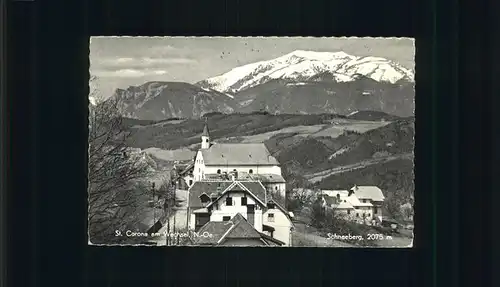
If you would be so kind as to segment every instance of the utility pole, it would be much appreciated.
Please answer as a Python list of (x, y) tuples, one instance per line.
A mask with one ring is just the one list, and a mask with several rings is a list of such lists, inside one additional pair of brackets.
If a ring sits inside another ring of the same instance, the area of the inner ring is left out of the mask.
[(152, 189), (153, 205), (153, 226), (157, 225), (156, 224), (156, 218), (155, 214), (156, 210), (155, 191), (155, 182), (152, 182)]
[[(177, 245), (178, 245), (178, 235), (176, 233), (176, 211), (174, 211), (173, 218), (173, 232), (175, 235), (177, 240), (176, 240), (177, 242), (174, 242), (176, 246)], [(174, 188), (173, 193), (173, 207), (171, 208), (175, 208), (176, 206), (176, 188)]]
[(165, 197), (166, 205), (165, 211), (166, 215), (167, 222), (166, 239), (166, 246), (169, 246), (170, 242), (170, 203), (169, 196), (170, 192), (170, 188), (171, 187), (167, 188)]

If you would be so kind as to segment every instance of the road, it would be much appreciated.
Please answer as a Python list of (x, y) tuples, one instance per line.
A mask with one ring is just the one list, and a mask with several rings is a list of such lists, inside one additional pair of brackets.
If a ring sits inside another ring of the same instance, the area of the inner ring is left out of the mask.
[(380, 158), (372, 159), (357, 163), (338, 167), (322, 171), (317, 173), (307, 175), (303, 176), (311, 182), (315, 183), (320, 181), (332, 175), (348, 172), (358, 169), (364, 168), (368, 166), (386, 162), (399, 159), (405, 158), (409, 158), (413, 157), (413, 153), (405, 153), (407, 154), (402, 154), (391, 156)]

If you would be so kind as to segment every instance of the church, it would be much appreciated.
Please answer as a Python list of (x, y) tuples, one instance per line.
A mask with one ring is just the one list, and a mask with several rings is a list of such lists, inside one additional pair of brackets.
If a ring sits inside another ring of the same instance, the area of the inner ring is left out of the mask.
[(275, 157), (272, 156), (264, 143), (214, 143), (211, 141), (208, 126), (205, 124), (201, 137), (201, 147), (196, 154), (193, 166), (193, 182), (204, 180), (227, 180), (231, 179), (241, 181), (261, 181), (268, 191), (276, 192), (285, 197), (286, 187), (286, 183), (282, 175), (280, 164)]

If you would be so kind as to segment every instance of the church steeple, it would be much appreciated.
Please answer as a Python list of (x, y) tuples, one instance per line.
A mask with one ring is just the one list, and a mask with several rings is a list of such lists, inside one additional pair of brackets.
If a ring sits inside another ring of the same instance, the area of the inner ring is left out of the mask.
[(208, 149), (210, 146), (210, 138), (208, 126), (207, 122), (207, 118), (205, 118), (205, 123), (203, 131), (201, 137), (201, 149)]
[(210, 137), (209, 134), (209, 132), (207, 124), (205, 124), (203, 131), (202, 136)]

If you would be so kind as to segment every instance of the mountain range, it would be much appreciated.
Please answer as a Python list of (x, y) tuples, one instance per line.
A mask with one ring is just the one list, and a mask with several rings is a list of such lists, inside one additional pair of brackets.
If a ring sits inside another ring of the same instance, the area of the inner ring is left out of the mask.
[(132, 86), (126, 89), (117, 89), (112, 97), (118, 98), (122, 107), (124, 116), (144, 120), (161, 120), (171, 118), (199, 118), (209, 112), (234, 113), (245, 113), (257, 111), (264, 111), (274, 114), (314, 114), (331, 113), (347, 115), (360, 111), (378, 111), (402, 117), (414, 116), (414, 75), (412, 71), (384, 58), (374, 57), (357, 57), (341, 52), (324, 52), (296, 51), (274, 59), (250, 64), (238, 67), (224, 74), (193, 84), (178, 82), (149, 82), (139, 86)]

